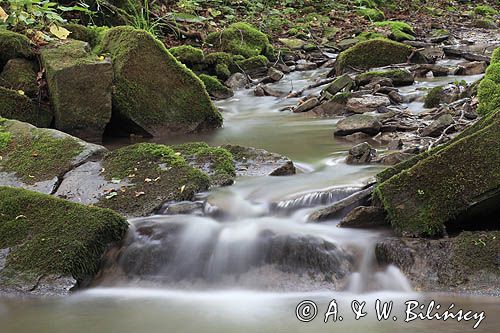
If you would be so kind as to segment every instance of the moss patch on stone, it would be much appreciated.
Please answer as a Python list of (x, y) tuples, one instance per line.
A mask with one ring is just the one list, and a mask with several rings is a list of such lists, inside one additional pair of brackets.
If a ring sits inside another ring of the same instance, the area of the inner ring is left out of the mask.
[(412, 40), (416, 39), (414, 38), (415, 33), (412, 27), (407, 23), (399, 21), (384, 21), (380, 22), (376, 22), (374, 26), (381, 27), (388, 27), (390, 30), (390, 38), (397, 41)]
[(490, 232), (464, 232), (453, 239), (452, 252), (453, 253), (452, 260), (454, 264), (463, 269), (472, 272), (484, 271), (489, 273), (500, 274), (500, 266), (498, 262), (498, 255), (500, 252), (500, 231), (492, 231)]
[(205, 143), (200, 142), (196, 143), (188, 143), (172, 147), (177, 151), (180, 152), (184, 158), (194, 166), (201, 167), (201, 170), (210, 175), (213, 184), (227, 184), (231, 182), (236, 175), (236, 173), (233, 161), (233, 156), (227, 149), (220, 147), (212, 147)]
[(500, 48), (496, 48), (493, 53), (490, 66), (487, 68), (485, 77), (481, 81), (478, 87), (478, 95), (479, 101), (478, 112), (483, 115), (486, 115), (492, 112), (494, 112), (500, 109)]
[(351, 67), (358, 69), (366, 69), (400, 63), (405, 63), (412, 52), (412, 47), (401, 43), (384, 39), (374, 39), (358, 43), (358, 44), (340, 53), (337, 59), (336, 66), (337, 75), (343, 73)]
[(212, 76), (204, 74), (201, 74), (199, 77), (203, 82), (210, 96), (219, 99), (229, 98), (229, 97), (233, 96), (233, 91), (224, 85), (219, 81), (217, 77)]
[(269, 62), (268, 60), (265, 56), (259, 55), (261, 56), (254, 56), (247, 59), (241, 60), (236, 62), (239, 67), (244, 70), (251, 70), (260, 68), (264, 67), (268, 67), (267, 66)]
[(374, 22), (381, 21), (385, 19), (385, 17), (384, 13), (380, 10), (376, 8), (357, 8), (357, 13), (361, 16), (369, 20)]
[(0, 68), (4, 66), (7, 61), (14, 58), (34, 58), (34, 53), (31, 47), (29, 39), (25, 36), (17, 33), (6, 30), (0, 30)]
[(80, 281), (95, 274), (99, 268), (102, 255), (110, 243), (120, 241), (124, 236), (128, 227), (126, 220), (117, 214), (109, 210), (85, 206), (56, 198), (52, 196), (37, 193), (18, 188), (0, 187), (0, 248), (11, 248), (6, 265), (6, 269), (35, 275), (50, 274), (57, 274), (70, 275)]
[(42, 107), (38, 107), (29, 97), (25, 95), (23, 91), (14, 90), (2, 87), (0, 87), (0, 116), (5, 118), (14, 119), (30, 123), (36, 126), (43, 127), (48, 127), (52, 121), (53, 115), (48, 109)]
[(247, 58), (260, 55), (267, 55), (272, 51), (272, 47), (267, 36), (265, 34), (248, 24), (243, 22), (239, 22), (231, 25), (221, 32), (211, 33), (206, 40), (216, 48), (222, 51), (237, 55), (241, 55)]
[(408, 70), (402, 69), (393, 69), (395, 70), (376, 71), (372, 71), (363, 73), (357, 76), (355, 80), (361, 84), (365, 84), (369, 82), (373, 79), (378, 77), (383, 78), (390, 78), (395, 86), (407, 85), (411, 85), (414, 81), (412, 74)]
[(424, 107), (427, 108), (433, 108), (439, 106), (441, 102), (441, 100), (443, 93), (443, 88), (442, 86), (438, 86), (433, 88), (427, 93), (427, 94), (424, 101)]
[(219, 127), (222, 123), (222, 117), (212, 103), (201, 81), (186, 67), (178, 62), (166, 49), (164, 45), (147, 32), (128, 27), (115, 27), (105, 33), (99, 52), (109, 52), (112, 56), (115, 78), (114, 76), (115, 89), (113, 97), (113, 108), (122, 118), (127, 119), (151, 134), (161, 131), (170, 130), (176, 132), (189, 132), (201, 129)]
[(165, 202), (171, 200), (179, 201), (192, 199), (194, 194), (208, 189), (210, 182), (209, 177), (201, 171), (189, 165), (180, 153), (169, 147), (162, 145), (146, 143), (141, 143), (118, 149), (108, 154), (103, 161), (103, 176), (110, 181), (114, 179), (126, 180), (129, 185), (124, 187), (114, 195), (101, 199), (99, 206), (109, 208), (130, 216), (142, 216), (158, 208)]
[(204, 54), (203, 50), (194, 47), (189, 45), (183, 45), (181, 46), (173, 47), (169, 49), (169, 52), (178, 60), (182, 63), (188, 66), (198, 64), (204, 63)]
[(34, 97), (38, 95), (37, 72), (35, 69), (34, 63), (25, 59), (16, 58), (8, 61), (0, 75), (0, 85), (7, 88), (24, 92), (28, 97)]
[(71, 162), (83, 151), (83, 147), (79, 144), (77, 140), (71, 137), (55, 137), (43, 130), (34, 128), (28, 131), (17, 128), (5, 121), (0, 127), (5, 137), (10, 139), (7, 144), (3, 144), (0, 150), (0, 154), (3, 158), (0, 162), (0, 170), (2, 171), (15, 173), (17, 177), (27, 184), (33, 184), (37, 182), (52, 179), (68, 171), (71, 167)]

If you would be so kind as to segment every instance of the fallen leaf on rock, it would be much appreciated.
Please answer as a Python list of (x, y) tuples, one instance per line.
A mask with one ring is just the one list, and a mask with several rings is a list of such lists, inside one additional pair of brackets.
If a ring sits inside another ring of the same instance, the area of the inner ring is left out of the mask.
[(119, 194), (116, 192), (112, 192), (110, 193), (106, 196), (104, 197), (109, 200), (110, 199), (111, 199), (117, 196)]
[(141, 191), (139, 192), (136, 191), (135, 193), (135, 197), (139, 197), (146, 194), (146, 193)]
[(63, 40), (67, 39), (71, 32), (63, 27), (60, 27), (56, 25), (51, 25), (49, 29), (50, 33), (59, 39)]

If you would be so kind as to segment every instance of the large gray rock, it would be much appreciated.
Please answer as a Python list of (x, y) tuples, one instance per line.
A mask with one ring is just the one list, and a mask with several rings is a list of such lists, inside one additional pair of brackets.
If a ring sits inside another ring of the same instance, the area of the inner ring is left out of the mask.
[(283, 176), (292, 175), (296, 173), (295, 167), (292, 161), (287, 157), (261, 149), (246, 147), (235, 145), (224, 145), (222, 147), (230, 151), (233, 155), (235, 164), (236, 172), (237, 176)]
[(374, 135), (379, 133), (382, 125), (380, 121), (375, 117), (370, 115), (362, 114), (352, 115), (341, 120), (336, 124), (336, 128), (333, 135), (340, 136), (344, 136), (359, 132), (365, 133), (369, 135)]
[(54, 125), (58, 129), (79, 137), (96, 140), (101, 140), (105, 128), (111, 118), (112, 102), (113, 67), (109, 59), (103, 59), (91, 53), (87, 42), (73, 40), (66, 40), (51, 44), (41, 50), (41, 59), (46, 71), (51, 100), (55, 115)]
[(448, 114), (444, 114), (437, 119), (435, 120), (429, 125), (422, 129), (421, 134), (423, 136), (437, 137), (438, 136), (442, 133), (444, 129), (453, 124), (454, 122), (452, 115)]
[(316, 107), (319, 103), (319, 101), (317, 97), (313, 97), (309, 99), (308, 99), (300, 104), (296, 107), (293, 110), (294, 113), (300, 113), (308, 111)]

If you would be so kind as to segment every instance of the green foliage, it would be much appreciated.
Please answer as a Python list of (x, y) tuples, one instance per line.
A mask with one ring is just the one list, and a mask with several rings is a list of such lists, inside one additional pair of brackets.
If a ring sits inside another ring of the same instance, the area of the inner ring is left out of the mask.
[(498, 14), (498, 10), (490, 6), (486, 5), (479, 5), (474, 8), (474, 13), (478, 15), (485, 16), (491, 16), (496, 15)]
[(385, 19), (385, 15), (384, 14), (381, 10), (374, 8), (366, 8), (362, 7), (357, 9), (357, 13), (363, 17), (373, 22), (381, 21)]
[(89, 14), (91, 13), (87, 5), (83, 4), (79, 6), (64, 6), (49, 0), (5, 0), (7, 7), (3, 9), (8, 13), (8, 17), (3, 24), (12, 29), (20, 31), (28, 29), (47, 30), (53, 25), (60, 26), (66, 22), (62, 15), (66, 12), (83, 12)]
[(5, 118), (0, 117), (0, 151), (4, 150), (9, 144), (10, 143), (12, 138), (12, 134), (5, 129), (4, 124), (6, 120)]
[(500, 48), (496, 48), (493, 53), (490, 66), (487, 68), (485, 77), (481, 81), (478, 88), (478, 95), (479, 101), (478, 112), (483, 115), (487, 115), (495, 112), (500, 109)]

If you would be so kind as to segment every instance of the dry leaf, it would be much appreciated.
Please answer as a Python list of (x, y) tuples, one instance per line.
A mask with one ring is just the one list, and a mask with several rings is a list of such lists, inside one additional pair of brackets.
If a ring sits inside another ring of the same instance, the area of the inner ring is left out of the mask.
[(59, 39), (63, 40), (67, 39), (71, 32), (68, 30), (62, 27), (60, 27), (56, 25), (51, 25), (49, 29), (50, 33), (52, 34)]
[(23, 90), (19, 90), (17, 91), (19, 95), (25, 95), (25, 92)]
[(182, 194), (184, 192), (186, 185), (182, 185), (184, 186), (181, 186), (180, 191)]
[(148, 178), (145, 178), (144, 181), (145, 182), (150, 183), (148, 182), (152, 182), (152, 179)]
[(9, 16), (4, 10), (1, 6), (0, 9), (0, 21), (2, 22), (6, 22)]
[(145, 192), (139, 191), (141, 192), (137, 192), (136, 190), (135, 195), (135, 197), (139, 197), (140, 196), (145, 195)]

